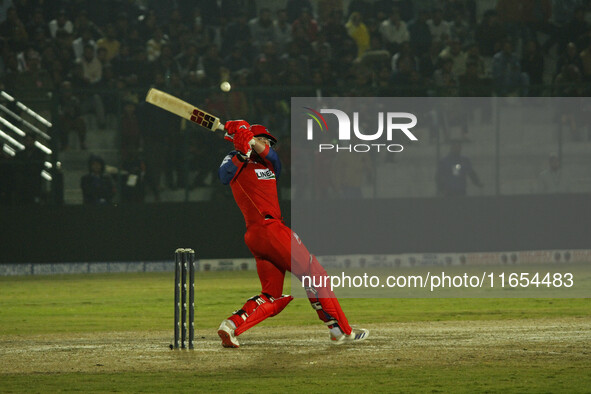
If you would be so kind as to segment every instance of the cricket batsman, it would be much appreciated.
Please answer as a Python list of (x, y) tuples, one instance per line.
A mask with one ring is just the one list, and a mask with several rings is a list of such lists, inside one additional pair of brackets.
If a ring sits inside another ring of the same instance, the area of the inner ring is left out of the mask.
[[(283, 294), (284, 277), (287, 270), (300, 279), (305, 275), (312, 277), (325, 277), (327, 273), (315, 257), (307, 249), (296, 234), (283, 223), (278, 199), (276, 182), (281, 173), (281, 164), (278, 156), (272, 147), (277, 141), (263, 125), (251, 125), (243, 119), (225, 122), (226, 139), (232, 141), (235, 149), (225, 157), (219, 169), (219, 177), (222, 183), (231, 187), (234, 198), (245, 219), (246, 225), (245, 243), (255, 258), (262, 289), (261, 293), (247, 300), (242, 307), (221, 323), (218, 332), (224, 347), (239, 348), (238, 337), (244, 332), (269, 317), (275, 316), (283, 310), (294, 297)], [(369, 335), (369, 330), (351, 327), (332, 290), (327, 287), (318, 288), (306, 287), (308, 299), (320, 318), (328, 326), (330, 340), (334, 343), (356, 342), (366, 339)]]

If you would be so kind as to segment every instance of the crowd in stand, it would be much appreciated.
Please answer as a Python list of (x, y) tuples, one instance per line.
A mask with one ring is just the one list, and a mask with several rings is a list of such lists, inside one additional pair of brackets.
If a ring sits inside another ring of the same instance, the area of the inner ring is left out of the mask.
[[(55, 92), (59, 98), (59, 126), (56, 131), (60, 149), (70, 149), (71, 134), (76, 134), (80, 149), (86, 149), (84, 114), (94, 113), (98, 128), (104, 128), (108, 113), (121, 113), (123, 162), (138, 168), (138, 149), (143, 149), (148, 185), (156, 195), (161, 172), (185, 166), (179, 159), (181, 121), (151, 111), (140, 104), (148, 87), (155, 86), (209, 109), (224, 119), (253, 118), (283, 136), (289, 132), (289, 97), (302, 89), (321, 89), (323, 96), (389, 96), (588, 95), (590, 90), (582, 82), (591, 82), (591, 2), (584, 0), (554, 1), (500, 0), (484, 11), (477, 0), (412, 1), (408, 0), (370, 0), (332, 1), (286, 0), (284, 8), (273, 10), (259, 6), (256, 0), (102, 0), (0, 0), (0, 86), (24, 101)], [(217, 87), (227, 79), (233, 87), (226, 95)], [(555, 64), (548, 64), (547, 52), (557, 53)], [(211, 154), (194, 144), (190, 153)], [(542, 91), (542, 84), (555, 84), (553, 91)], [(183, 186), (180, 181), (169, 180), (177, 186)]]

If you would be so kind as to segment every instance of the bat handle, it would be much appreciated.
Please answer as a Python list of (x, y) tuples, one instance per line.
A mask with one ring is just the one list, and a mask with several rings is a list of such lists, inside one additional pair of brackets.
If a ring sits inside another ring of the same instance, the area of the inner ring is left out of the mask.
[(250, 156), (254, 148), (254, 146), (256, 143), (255, 139), (254, 138), (249, 141), (249, 145), (251, 146), (251, 150), (248, 151), (246, 155), (249, 159), (250, 157)]

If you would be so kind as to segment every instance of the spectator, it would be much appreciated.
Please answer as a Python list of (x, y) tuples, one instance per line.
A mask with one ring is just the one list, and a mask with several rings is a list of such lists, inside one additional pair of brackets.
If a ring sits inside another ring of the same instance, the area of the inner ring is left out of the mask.
[(564, 66), (573, 65), (577, 67), (580, 71), (584, 70), (582, 61), (576, 44), (572, 42), (568, 42), (565, 52), (558, 58), (556, 65), (556, 75), (561, 72), (564, 68)]
[(112, 64), (108, 64), (103, 67), (102, 78), (96, 86), (98, 95), (103, 104), (104, 111), (103, 120), (104, 124), (102, 126), (97, 115), (97, 121), (99, 121), (99, 128), (108, 126), (107, 118), (110, 114), (112, 118), (120, 116), (121, 103), (119, 102), (120, 98), (126, 98), (129, 94), (126, 83), (123, 79), (119, 78), (114, 74)]
[(427, 54), (432, 47), (432, 39), (430, 27), (427, 22), (429, 14), (428, 14), (427, 10), (421, 9), (417, 15), (419, 16), (408, 24), (408, 30), (409, 32), (411, 45), (415, 49), (415, 53), (422, 54)]
[[(191, 38), (188, 40), (197, 44), (197, 48), (199, 52), (204, 48), (208, 47), (213, 41), (216, 36), (215, 30), (209, 27), (201, 22), (201, 17), (199, 16), (194, 18), (193, 28), (191, 32)], [(196, 12), (199, 12), (198, 8)]]
[[(478, 63), (472, 60), (467, 61), (465, 74), (461, 75), (459, 79), (459, 97), (488, 97), (492, 95), (492, 91), (491, 80), (488, 78), (483, 78), (480, 72), (480, 68)], [(476, 108), (479, 108), (481, 112), (481, 121), (484, 123), (489, 123), (492, 118), (492, 101), (488, 99), (476, 99), (470, 103)], [(468, 130), (466, 121), (462, 125), (463, 136), (466, 140)], [(473, 119), (476, 111), (467, 111), (468, 118)]]
[(27, 204), (40, 203), (42, 200), (42, 183), (41, 172), (44, 168), (45, 154), (35, 146), (36, 139), (33, 134), (29, 133), (25, 136), (24, 145), (24, 150), (17, 152), (14, 158), (15, 170), (16, 202), (20, 204)]
[[(146, 174), (145, 179), (148, 190), (153, 193), (155, 201), (160, 201), (161, 183), (162, 177), (166, 164), (166, 155), (169, 148), (170, 133), (174, 130), (178, 130), (178, 120), (176, 116), (172, 115), (145, 102), (141, 102), (137, 107), (137, 117), (143, 141), (144, 155), (146, 170)], [(155, 87), (161, 87), (160, 81), (156, 81)]]
[[(152, 9), (148, 9), (142, 21), (138, 25), (138, 30), (141, 41), (145, 44), (148, 40), (152, 38), (156, 29), (157, 29), (159, 25), (156, 17), (156, 13)], [(215, 18), (213, 13), (207, 15), (211, 15), (211, 19)]]
[(583, 78), (585, 82), (591, 82), (591, 36), (587, 41), (587, 45), (585, 49), (581, 51), (580, 56), (583, 68), (582, 67), (582, 72)]
[(36, 8), (33, 13), (31, 18), (28, 20), (22, 20), (25, 24), (29, 37), (34, 37), (39, 29), (41, 29), (46, 37), (51, 37), (48, 24), (45, 20), (44, 15), (42, 8)]
[(555, 23), (559, 26), (564, 26), (568, 24), (572, 20), (574, 15), (580, 8), (584, 13), (584, 8), (583, 4), (587, 2), (584, 0), (554, 0), (552, 4), (552, 9), (553, 19)]
[(49, 28), (50, 34), (53, 39), (58, 39), (66, 35), (72, 35), (74, 31), (74, 27), (73, 23), (69, 20), (65, 9), (61, 9), (58, 13), (57, 17), (49, 22)]
[(404, 54), (398, 58), (396, 66), (396, 70), (392, 73), (392, 85), (395, 89), (395, 95), (403, 97), (409, 95), (408, 92), (411, 91), (411, 85), (413, 85), (413, 72), (416, 71), (413, 57), (409, 54)]
[(141, 133), (138, 119), (136, 111), (136, 103), (130, 99), (126, 99), (123, 104), (123, 111), (121, 121), (121, 151), (123, 162), (132, 159), (135, 153), (140, 151), (141, 143)]
[[(166, 32), (170, 45), (173, 46), (173, 50), (176, 55), (184, 43), (185, 37), (189, 37), (187, 34), (189, 30), (186, 23), (183, 19), (183, 17), (178, 8), (172, 11), (169, 17), (168, 24), (164, 26), (164, 31)], [(127, 21), (127, 18), (118, 20), (120, 25), (123, 21), (123, 20)], [(129, 33), (126, 33), (118, 37), (127, 37)], [(126, 24), (126, 30), (129, 30), (129, 28)]]
[(304, 73), (307, 73), (309, 66), (309, 60), (303, 53), (301, 47), (301, 43), (295, 41), (291, 41), (288, 45), (286, 52), (281, 56), (281, 62), (286, 63), (292, 59), (296, 60)]
[(326, 23), (322, 26), (322, 30), (326, 41), (331, 47), (332, 51), (338, 51), (341, 46), (342, 46), (344, 41), (348, 39), (348, 34), (346, 29), (343, 25), (342, 20), (342, 13), (338, 11), (332, 11), (328, 16)]
[(62, 150), (67, 150), (69, 147), (69, 136), (71, 132), (77, 133), (80, 149), (85, 150), (87, 149), (85, 142), (86, 136), (86, 124), (81, 115), (80, 100), (73, 94), (71, 82), (67, 81), (63, 81), (60, 87), (60, 97), (58, 110), (60, 118), (60, 141)]
[(529, 91), (531, 96), (540, 96), (542, 92), (543, 76), (545, 63), (544, 57), (536, 40), (529, 40), (524, 47), (524, 52), (522, 58), (522, 69), (529, 77), (531, 87)]
[(476, 42), (478, 43), (480, 53), (487, 58), (494, 56), (501, 48), (501, 41), (505, 38), (506, 34), (502, 24), (501, 24), (495, 10), (489, 10), (484, 13), (481, 23), (477, 27), (475, 33)]
[(355, 12), (359, 13), (363, 19), (369, 19), (374, 17), (372, 2), (365, 0), (351, 0), (349, 5), (347, 14), (349, 17)]
[(172, 75), (180, 76), (181, 72), (178, 67), (178, 63), (174, 59), (172, 46), (168, 43), (164, 43), (161, 48), (161, 52), (160, 56), (154, 63), (155, 70), (165, 76), (167, 86), (170, 86), (172, 81)]
[[(481, 77), (480, 70), (478, 63), (473, 61), (468, 61), (466, 65), (466, 70), (464, 74), (459, 77), (459, 97), (486, 97), (492, 95), (490, 80)], [(484, 100), (487, 102), (490, 100)]]
[(287, 45), (292, 39), (292, 28), (290, 23), (288, 23), (287, 14), (286, 9), (281, 9), (277, 11), (277, 17), (273, 24), (273, 30), (274, 28), (273, 36), (278, 47), (281, 52), (285, 51)]
[(529, 84), (529, 76), (522, 72), (520, 63), (513, 51), (513, 43), (509, 40), (505, 40), (503, 44), (502, 50), (493, 56), (492, 71), (496, 93), (500, 96), (505, 96), (512, 95), (523, 96), (527, 95), (527, 88)]
[(103, 36), (103, 32), (101, 30), (93, 21), (89, 19), (87, 10), (83, 9), (84, 10), (80, 10), (76, 16), (74, 23), (74, 33), (80, 35), (87, 30), (89, 31), (89, 40), (95, 40), (98, 38)]
[[(240, 11), (237, 17), (227, 25), (222, 34), (222, 42), (220, 50), (224, 53), (228, 53), (234, 45), (242, 45), (247, 50), (252, 46), (251, 43), (252, 42), (251, 31), (248, 24), (248, 18), (246, 12)], [(245, 53), (253, 54), (254, 50), (250, 49), (251, 50)]]
[(449, 22), (451, 28), (451, 21), (453, 21), (456, 16), (458, 12), (466, 12), (469, 5), (469, 1), (445, 0), (442, 3), (441, 7), (442, 11), (442, 15), (443, 19)]
[(146, 43), (146, 49), (147, 57), (149, 62), (155, 62), (159, 58), (161, 54), (162, 46), (168, 42), (167, 36), (165, 35), (160, 27), (157, 27), (154, 31), (153, 35)]
[(548, 160), (548, 167), (538, 175), (538, 189), (539, 193), (549, 194), (552, 193), (565, 193), (569, 191), (569, 182), (563, 174), (558, 155), (554, 153), (550, 153)]
[(250, 29), (250, 33), (252, 38), (252, 43), (255, 48), (260, 50), (265, 42), (270, 40), (275, 41), (274, 33), (276, 32), (273, 22), (270, 9), (266, 8), (262, 8), (259, 12), (259, 16), (249, 21), (248, 25)]
[(460, 41), (456, 39), (451, 39), (448, 46), (441, 51), (440, 55), (439, 55), (441, 59), (448, 59), (452, 61), (452, 67), (451, 71), (456, 79), (460, 76), (464, 74), (466, 70), (466, 65), (467, 55), (462, 49)]
[(484, 59), (480, 54), (478, 45), (475, 43), (471, 43), (467, 48), (466, 52), (467, 56), (466, 59), (466, 63), (471, 62), (477, 64), (478, 76), (482, 78), (488, 78), (490, 73), (486, 67), (486, 63)]
[(154, 71), (154, 65), (147, 60), (147, 54), (143, 46), (138, 46), (136, 47), (131, 47), (131, 64), (134, 65), (133, 69), (134, 71), (127, 80), (127, 83), (134, 83), (138, 86), (149, 86), (153, 79)]
[(209, 86), (214, 86), (219, 84), (221, 76), (221, 68), (224, 63), (222, 59), (219, 54), (219, 50), (217, 46), (212, 44), (208, 47), (203, 55), (200, 60), (200, 67), (203, 71), (208, 81)]
[(317, 35), (319, 29), (316, 21), (313, 17), (309, 8), (303, 8), (299, 17), (293, 22), (292, 27), (292, 35), (293, 39), (297, 41), (301, 41), (309, 43), (316, 41)]
[(105, 162), (100, 156), (91, 155), (88, 161), (88, 167), (89, 173), (81, 177), (81, 187), (83, 195), (83, 204), (104, 205), (111, 204), (115, 193), (115, 189), (111, 176), (105, 173)]
[(463, 9), (455, 12), (453, 20), (450, 24), (450, 38), (458, 41), (463, 44), (473, 41), (474, 37), (474, 32), (470, 25), (466, 19), (466, 13)]
[(458, 81), (456, 76), (452, 70), (453, 66), (453, 62), (450, 58), (446, 58), (440, 60), (440, 67), (436, 69), (433, 75), (433, 79), (434, 83), (437, 88), (437, 96), (444, 97), (449, 96), (451, 97), (458, 96)]
[(46, 69), (42, 67), (40, 54), (33, 49), (29, 49), (19, 57), (27, 62), (21, 65), (23, 71), (15, 75), (15, 77), (7, 81), (7, 85), (17, 97), (22, 100), (30, 99), (37, 100), (42, 96), (54, 88), (54, 84), (50, 74)]
[(287, 19), (289, 23), (292, 23), (301, 16), (303, 9), (308, 9), (309, 13), (313, 9), (310, 0), (287, 0), (286, 8)]
[[(241, 70), (249, 70), (252, 65), (247, 57), (243, 55), (243, 49), (240, 45), (235, 45), (226, 57), (223, 62), (224, 67), (228, 69), (231, 72), (238, 72)], [(255, 60), (255, 66), (260, 61), (262, 55), (262, 62), (266, 61), (264, 55), (260, 54), (258, 59)]]
[(330, 61), (325, 59), (320, 61), (319, 68), (320, 77), (322, 80), (324, 87), (333, 87), (337, 86), (338, 80), (337, 75), (335, 71), (332, 66)]
[(125, 42), (123, 42), (120, 47), (120, 50), (118, 55), (112, 59), (111, 64), (113, 71), (117, 77), (122, 79), (127, 82), (125, 83), (132, 84), (137, 81), (137, 77), (136, 73), (137, 69), (142, 68), (134, 60), (133, 54), (129, 45)]
[[(560, 97), (580, 97), (584, 96), (584, 91), (581, 74), (577, 67), (573, 65), (565, 65), (560, 73), (556, 77), (554, 81), (554, 95)], [(558, 102), (557, 108), (562, 129), (569, 132), (573, 141), (581, 141), (581, 133), (579, 129), (580, 123), (583, 114), (581, 104), (573, 105), (573, 101), (562, 100)]]
[(369, 48), (370, 40), (369, 34), (366, 25), (363, 23), (361, 14), (357, 12), (353, 12), (350, 17), (345, 26), (350, 37), (354, 40), (357, 47), (357, 58), (360, 58), (367, 50)]
[(439, 55), (442, 49), (440, 42), (433, 42), (430, 49), (421, 56), (419, 58), (419, 66), (418, 68), (420, 72), (422, 77), (430, 81), (431, 82), (435, 71), (439, 68), (441, 59)]
[(12, 6), (13, 8), (13, 1), (11, 0), (2, 0), (0, 3), (0, 23), (3, 23), (7, 18), (8, 11)]
[(15, 8), (10, 6), (7, 11), (6, 19), (0, 25), (0, 36), (5, 39), (10, 47), (17, 50), (21, 50), (25, 48), (29, 37), (24, 24), (19, 18)]
[(437, 168), (436, 179), (437, 193), (441, 196), (450, 197), (465, 196), (467, 193), (467, 178), (469, 178), (473, 184), (480, 188), (484, 187), (478, 176), (474, 170), (470, 159), (461, 155), (462, 145), (457, 141), (453, 141), (448, 155), (440, 160)]
[(76, 63), (73, 67), (70, 76), (70, 80), (73, 90), (76, 91), (80, 100), (81, 115), (86, 115), (91, 113), (95, 114), (99, 128), (105, 128), (105, 114), (104, 105), (99, 95), (95, 92), (91, 91), (91, 86), (89, 81), (84, 76), (84, 70), (81, 63)]
[(415, 56), (411, 46), (409, 42), (404, 42), (400, 47), (400, 51), (392, 56), (391, 63), (390, 61), (392, 72), (396, 72), (397, 70), (399, 59), (406, 57), (410, 63), (409, 65), (411, 69), (415, 71), (419, 69), (419, 63), (420, 65), (419, 59)]
[(92, 87), (99, 83), (102, 77), (102, 72), (103, 66), (101, 62), (96, 57), (94, 48), (91, 43), (84, 45), (83, 55), (78, 61), (82, 66), (83, 72), (83, 76), (89, 85), (89, 87)]
[(198, 46), (197, 42), (193, 41), (188, 41), (183, 47), (180, 53), (174, 57), (175, 64), (181, 78), (185, 79), (189, 72), (197, 70), (199, 62)]
[(122, 168), (125, 173), (124, 178), (122, 183), (121, 198), (123, 202), (140, 203), (144, 202), (145, 196), (145, 165), (138, 150), (130, 150), (127, 155), (122, 159)]
[(107, 54), (107, 49), (103, 47), (98, 47), (96, 51), (96, 57), (100, 62), (103, 67), (110, 65), (110, 61)]
[[(54, 47), (56, 51), (57, 60), (61, 63), (63, 71), (64, 72), (63, 77), (67, 77), (67, 76), (71, 71), (73, 66), (76, 62), (71, 44), (67, 46), (63, 45), (65, 46), (60, 46), (56, 48)], [(56, 85), (56, 83), (53, 84)]]
[(556, 36), (557, 28), (554, 24), (550, 22), (551, 14), (551, 0), (536, 0), (534, 1), (523, 1), (522, 18), (521, 18), (525, 26), (526, 32), (525, 40), (532, 39), (536, 39), (538, 32), (544, 33), (550, 37), (548, 41), (544, 44), (544, 48), (549, 48), (551, 44), (555, 42), (554, 36)]
[(381, 11), (385, 15), (389, 15), (389, 13), (393, 8), (397, 8), (403, 21), (407, 22), (411, 20), (415, 14), (414, 5), (412, 0), (377, 0), (374, 4), (374, 10), (379, 19), (379, 15)]
[[(39, 28), (34, 31), (32, 35), (29, 35), (28, 47), (29, 46), (33, 48), (38, 48), (43, 54), (49, 48), (57, 52), (59, 48), (59, 51), (66, 49), (62, 47), (57, 48), (49, 37), (49, 36), (46, 32), (47, 29)], [(68, 62), (75, 60), (68, 56)]]
[(82, 58), (84, 53), (84, 49), (86, 45), (91, 45), (95, 53), (96, 51), (96, 43), (92, 37), (92, 33), (90, 29), (85, 29), (81, 31), (81, 35), (72, 42), (72, 47), (74, 54), (74, 58), (77, 60)]
[(249, 102), (246, 94), (242, 89), (243, 87), (248, 85), (248, 71), (242, 70), (234, 74), (234, 78), (232, 80), (232, 88), (228, 95), (228, 112), (238, 119), (246, 119), (249, 115)]
[(524, 31), (523, 16), (524, 18), (523, 11), (526, 1), (502, 0), (498, 0), (496, 9), (499, 19), (508, 35), (517, 40), (522, 40)]
[(433, 12), (431, 20), (430, 18), (427, 22), (431, 35), (433, 41), (445, 42), (450, 36), (450, 24), (443, 19), (443, 12), (440, 8), (436, 8)]
[(562, 27), (559, 43), (559, 48), (562, 49), (567, 43), (572, 42), (578, 47), (582, 47), (584, 44), (584, 37), (588, 35), (589, 25), (585, 19), (585, 12), (583, 7), (577, 7), (574, 11), (572, 19)]
[(106, 55), (107, 61), (111, 61), (119, 52), (120, 47), (120, 43), (116, 36), (116, 31), (115, 27), (112, 23), (108, 23), (105, 29), (105, 36), (101, 38), (97, 41), (97, 49), (104, 48), (106, 51)]
[(259, 73), (267, 72), (276, 75), (281, 74), (283, 67), (276, 45), (271, 41), (267, 41), (264, 45), (261, 52), (258, 56), (255, 64), (256, 72)]
[(380, 24), (379, 31), (387, 48), (391, 54), (398, 52), (401, 44), (410, 40), (410, 36), (405, 22), (401, 20), (400, 14), (398, 9), (393, 9), (393, 10), (389, 18), (385, 20)]

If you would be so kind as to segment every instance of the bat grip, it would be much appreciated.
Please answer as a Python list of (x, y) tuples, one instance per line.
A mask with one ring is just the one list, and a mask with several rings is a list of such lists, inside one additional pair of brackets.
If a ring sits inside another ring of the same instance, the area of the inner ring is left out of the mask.
[[(253, 148), (256, 143), (256, 141), (254, 138), (249, 141), (249, 145)], [(251, 154), (253, 149), (250, 150), (248, 151), (245, 156), (248, 158), (250, 158)], [(227, 137), (233, 138), (231, 135), (226, 132), (225, 135)]]
[(251, 150), (248, 151), (246, 155), (249, 159), (250, 157), (250, 156), (254, 148), (254, 146), (256, 143), (255, 139), (254, 138), (249, 141), (249, 145), (251, 146)]

